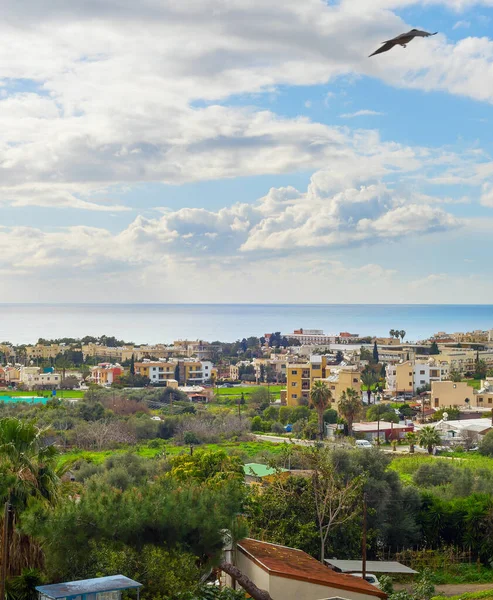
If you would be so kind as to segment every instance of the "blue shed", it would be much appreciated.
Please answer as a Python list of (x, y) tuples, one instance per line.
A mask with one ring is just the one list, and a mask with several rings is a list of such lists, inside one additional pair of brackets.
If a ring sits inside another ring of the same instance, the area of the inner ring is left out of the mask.
[(135, 589), (137, 593), (137, 600), (139, 599), (141, 584), (122, 575), (115, 575), (113, 576), (103, 577), (84, 580), (39, 586), (35, 588), (39, 593), (39, 600), (120, 600), (122, 591), (131, 589)]

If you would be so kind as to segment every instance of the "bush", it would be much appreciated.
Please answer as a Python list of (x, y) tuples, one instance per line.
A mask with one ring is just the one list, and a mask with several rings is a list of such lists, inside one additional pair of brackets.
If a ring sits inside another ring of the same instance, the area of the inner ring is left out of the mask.
[(292, 414), (293, 410), (291, 407), (285, 406), (281, 406), (279, 410), (279, 420), (281, 423), (285, 425), (291, 422)]
[(481, 455), (492, 457), (493, 455), (493, 431), (490, 431), (484, 436), (479, 445), (479, 451)]
[(429, 487), (447, 484), (452, 482), (457, 471), (452, 465), (444, 461), (437, 461), (439, 462), (423, 464), (419, 467), (415, 473), (413, 478), (416, 485), (425, 487)]
[(306, 406), (298, 406), (293, 409), (292, 412), (291, 416), (291, 420), (293, 424), (299, 421), (304, 419), (308, 419), (310, 415), (310, 409)]
[(262, 420), (260, 416), (256, 416), (252, 419), (251, 426), (251, 430), (255, 432), (261, 432), (263, 431), (262, 424)]
[(273, 424), (272, 422), (271, 430), (273, 433), (280, 434), (285, 433), (285, 430), (283, 424), (279, 422), (274, 422)]
[(333, 409), (328, 409), (324, 411), (324, 422), (330, 424), (335, 424), (337, 423), (338, 415), (337, 411)]

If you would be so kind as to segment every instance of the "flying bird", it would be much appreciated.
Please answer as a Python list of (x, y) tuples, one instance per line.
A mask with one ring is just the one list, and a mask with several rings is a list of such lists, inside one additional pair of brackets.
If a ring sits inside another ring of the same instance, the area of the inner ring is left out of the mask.
[(416, 37), (427, 37), (432, 36), (437, 34), (439, 32), (430, 33), (412, 28), (409, 32), (401, 34), (390, 40), (383, 42), (381, 47), (369, 56), (372, 56), (389, 51), (395, 46), (400, 45), (405, 48), (408, 43), (412, 41)]

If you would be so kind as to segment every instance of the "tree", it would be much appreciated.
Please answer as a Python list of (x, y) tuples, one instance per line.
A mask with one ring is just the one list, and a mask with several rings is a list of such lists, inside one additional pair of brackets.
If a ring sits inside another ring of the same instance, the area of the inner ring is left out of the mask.
[(338, 350), (336, 354), (336, 359), (335, 359), (337, 364), (339, 364), (343, 361), (344, 357), (342, 351)]
[(462, 381), (462, 377), (461, 373), (457, 370), (456, 369), (452, 369), (449, 374), (450, 380), (454, 382), (460, 382)]
[(377, 343), (375, 340), (373, 350), (373, 360), (375, 364), (378, 364), (379, 362), (379, 356)]
[(396, 330), (392, 329), (389, 332), (389, 336), (392, 338), (394, 338), (396, 334)]
[(405, 438), (408, 443), (410, 447), (410, 453), (414, 453), (415, 449), (415, 445), (418, 441), (418, 437), (416, 433), (412, 432), (408, 432), (406, 435), (406, 438)]
[(249, 595), (254, 600), (273, 600), (271, 596), (268, 592), (257, 587), (253, 581), (245, 575), (235, 566), (230, 563), (222, 561), (220, 565), (221, 570), (231, 576)]
[(400, 419), (390, 405), (381, 403), (382, 404), (371, 405), (373, 406), (369, 407), (366, 413), (366, 419), (369, 421), (375, 421), (380, 420), (398, 423)]
[(310, 399), (317, 412), (318, 417), (319, 433), (321, 441), (324, 437), (324, 411), (331, 406), (330, 405), (332, 398), (332, 394), (326, 383), (322, 381), (315, 381), (312, 386), (312, 389), (310, 395)]
[(439, 355), (440, 353), (438, 346), (436, 342), (437, 341), (433, 341), (430, 347), (429, 354), (432, 355)]
[(130, 373), (132, 376), (135, 375), (135, 359), (134, 354), (132, 354), (130, 364)]
[(377, 378), (373, 368), (366, 366), (361, 375), (361, 382), (366, 388), (367, 395), (368, 399), (368, 406), (371, 402), (371, 395), (372, 389), (377, 382)]
[(398, 336), (399, 338), (400, 336), (402, 343), (406, 334), (406, 331), (404, 330), (399, 330), (401, 331), (395, 333), (398, 333)]
[(479, 451), (481, 455), (488, 456), (493, 456), (493, 430), (484, 435), (479, 445)]
[(475, 362), (475, 370), (474, 375), (475, 379), (483, 379), (486, 377), (487, 371), (487, 366), (485, 361), (480, 359), (479, 358), (479, 351)]
[(0, 471), (2, 480), (0, 486), (3, 501), (11, 507), (8, 520), (2, 526), (7, 529), (8, 553), (6, 560), (7, 572), (18, 573), (25, 567), (35, 567), (39, 565), (39, 550), (28, 537), (16, 531), (20, 514), (26, 507), (30, 499), (35, 499), (39, 502), (53, 504), (58, 497), (59, 478), (56, 470), (57, 450), (54, 446), (43, 444), (43, 432), (33, 422), (21, 421), (12, 417), (0, 419)]
[(353, 388), (349, 388), (342, 392), (338, 407), (340, 414), (344, 417), (347, 422), (349, 435), (352, 436), (352, 429), (354, 421), (358, 418), (362, 411), (362, 404), (357, 392)]
[(438, 431), (435, 427), (429, 426), (424, 426), (419, 432), (418, 437), (419, 443), (421, 447), (426, 447), (429, 454), (432, 454), (434, 448), (441, 443), (440, 435)]
[(334, 527), (343, 525), (352, 519), (357, 511), (357, 505), (363, 483), (363, 477), (355, 477), (347, 480), (337, 471), (333, 462), (331, 452), (323, 447), (315, 447), (306, 451), (307, 464), (312, 471), (312, 488), (320, 545), (320, 561), (324, 564), (326, 546), (328, 537)]

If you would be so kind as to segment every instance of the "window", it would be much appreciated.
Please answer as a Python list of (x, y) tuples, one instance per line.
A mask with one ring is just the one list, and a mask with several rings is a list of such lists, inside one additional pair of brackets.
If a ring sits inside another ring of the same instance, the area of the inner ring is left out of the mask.
[(435, 398), (434, 401), (434, 405), (435, 407), (439, 407), (439, 398)]
[(492, 404), (493, 403), (493, 399), (492, 398), (488, 398), (488, 404)]
[(297, 375), (297, 373), (298, 375), (297, 370), (293, 370), (292, 373), (292, 375)]
[(291, 398), (292, 397), (294, 399), (298, 398), (297, 397), (297, 394), (292, 394)]
[(481, 397), (480, 397), (477, 399), (479, 400), (477, 401), (482, 403), (483, 402), (483, 398)]
[(358, 383), (359, 382), (358, 378), (353, 378), (353, 383)]
[(297, 382), (293, 382), (291, 383), (292, 387), (296, 387), (297, 386)]
[(321, 365), (317, 364), (312, 365), (312, 368), (315, 369), (320, 369), (321, 367)]
[(420, 370), (420, 375), (424, 375), (425, 373), (425, 371), (424, 370)]
[(412, 377), (413, 373), (411, 372), (410, 371), (409, 376)]
[(425, 380), (420, 380), (420, 384), (423, 385), (426, 383)]

